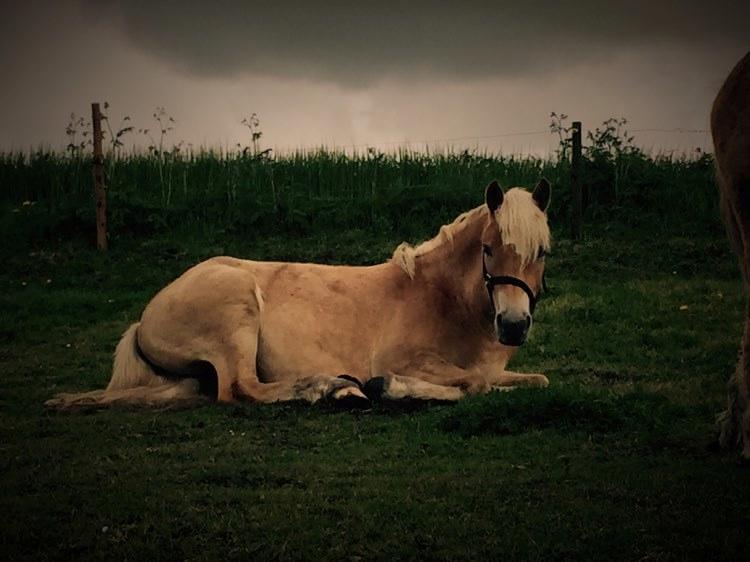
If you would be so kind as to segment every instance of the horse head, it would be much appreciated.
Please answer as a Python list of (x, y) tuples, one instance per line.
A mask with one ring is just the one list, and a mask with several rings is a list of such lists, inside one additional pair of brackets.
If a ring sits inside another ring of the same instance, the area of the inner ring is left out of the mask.
[(493, 321), (499, 341), (504, 345), (519, 346), (525, 342), (533, 322), (533, 314), (537, 298), (542, 288), (546, 254), (550, 248), (550, 235), (546, 212), (550, 199), (551, 188), (547, 179), (541, 179), (532, 193), (519, 188), (512, 188), (506, 194), (496, 181), (491, 182), (486, 189), (485, 201), (489, 210), (488, 217), (481, 236), (481, 252), (483, 279), (488, 294)]

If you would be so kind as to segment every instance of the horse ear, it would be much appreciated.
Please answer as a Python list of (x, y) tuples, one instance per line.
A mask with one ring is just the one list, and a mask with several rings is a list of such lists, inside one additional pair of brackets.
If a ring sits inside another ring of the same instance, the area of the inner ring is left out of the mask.
[(502, 189), (497, 181), (494, 180), (487, 186), (485, 196), (486, 203), (491, 213), (493, 213), (502, 205), (504, 194)]
[(551, 198), (551, 186), (549, 182), (546, 178), (542, 178), (535, 187), (532, 196), (537, 205), (541, 210), (546, 212)]

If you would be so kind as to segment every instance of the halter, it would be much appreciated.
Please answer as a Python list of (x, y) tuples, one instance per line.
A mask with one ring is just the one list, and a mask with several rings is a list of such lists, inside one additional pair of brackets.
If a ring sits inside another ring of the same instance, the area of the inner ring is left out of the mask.
[[(487, 271), (483, 248), (482, 255), (483, 278), (489, 297), (491, 306), (494, 314), (495, 308), (493, 289), (496, 285), (511, 285), (520, 288), (526, 293), (529, 299), (530, 312), (533, 316), (538, 297), (524, 281), (516, 277), (503, 275), (499, 276), (493, 276)], [(542, 285), (543, 283), (543, 289), (546, 284), (543, 276)]]

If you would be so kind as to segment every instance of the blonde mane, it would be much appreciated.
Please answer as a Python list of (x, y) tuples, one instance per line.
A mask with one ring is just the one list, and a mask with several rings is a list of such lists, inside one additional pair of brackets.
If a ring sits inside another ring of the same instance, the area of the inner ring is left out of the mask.
[[(550, 250), (551, 238), (546, 215), (536, 204), (531, 193), (521, 188), (512, 188), (505, 193), (502, 204), (495, 214), (503, 243), (513, 245), (524, 266), (537, 259), (540, 250), (546, 251)], [(486, 205), (481, 205), (458, 216), (452, 223), (442, 226), (435, 237), (416, 246), (403, 242), (394, 250), (391, 261), (397, 265), (413, 279), (416, 272), (416, 258), (426, 254), (447, 243), (452, 243), (454, 236), (463, 230), (474, 219), (485, 213)]]
[(520, 257), (524, 266), (538, 258), (540, 250), (546, 252), (550, 250), (551, 242), (551, 237), (546, 215), (538, 206), (534, 200), (531, 193), (521, 188), (514, 188), (505, 193), (501, 207), (495, 213), (500, 229), (501, 238), (504, 244), (510, 244), (515, 246), (515, 251)]

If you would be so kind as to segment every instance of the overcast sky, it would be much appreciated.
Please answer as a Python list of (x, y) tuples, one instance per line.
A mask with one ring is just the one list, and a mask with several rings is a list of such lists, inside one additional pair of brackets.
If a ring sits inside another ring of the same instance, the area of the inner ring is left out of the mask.
[[(432, 146), (476, 147), (508, 153), (547, 153), (555, 142), (547, 131), (550, 111), (565, 112), (591, 129), (609, 116), (627, 117), (631, 129), (707, 130), (710, 105), (725, 75), (750, 46), (750, 1), (553, 1), (372, 2), (308, 0), (303, 2), (243, 2), (232, 0), (207, 2), (86, 0), (30, 1), (0, 3), (0, 62), (4, 75), (0, 88), (0, 149), (25, 149), (43, 144), (62, 148), (66, 143), (65, 128), (71, 112), (89, 117), (91, 101), (109, 101), (112, 125), (128, 114), (136, 127), (153, 127), (153, 108), (163, 105), (176, 122), (166, 141), (229, 147), (249, 141), (240, 121), (254, 112), (260, 117), (263, 146), (281, 150), (325, 145), (342, 147), (374, 145), (386, 150), (406, 141), (429, 141)], [(636, 143), (655, 150), (709, 148), (708, 133), (636, 132)], [(143, 134), (128, 135), (126, 145), (144, 142)]]

